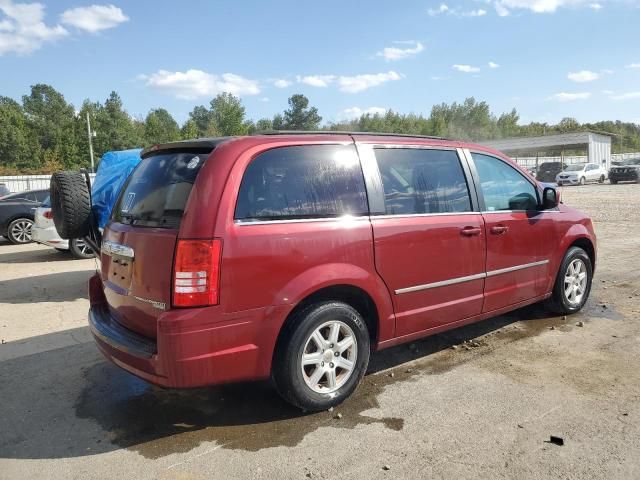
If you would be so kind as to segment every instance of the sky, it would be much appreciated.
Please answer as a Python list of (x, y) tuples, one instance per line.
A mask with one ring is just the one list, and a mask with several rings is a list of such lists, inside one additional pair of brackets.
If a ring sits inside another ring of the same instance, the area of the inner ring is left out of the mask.
[(531, 121), (555, 123), (567, 115), (583, 122), (606, 120), (640, 121), (640, 0), (505, 0), (291, 1), (121, 1), (43, 0), (39, 2), (0, 0), (0, 94), (19, 100), (34, 83), (50, 83), (78, 108), (84, 99), (103, 102), (112, 90), (118, 91), (130, 115), (143, 118), (152, 108), (166, 107), (181, 124), (195, 105), (207, 104), (217, 94), (226, 90), (241, 97), (250, 118), (271, 117), (287, 108), (287, 97), (303, 92), (327, 122), (349, 119), (365, 112), (397, 111), (429, 114), (433, 104), (459, 102), (470, 96), (487, 101), (496, 115), (517, 108), (523, 124)]

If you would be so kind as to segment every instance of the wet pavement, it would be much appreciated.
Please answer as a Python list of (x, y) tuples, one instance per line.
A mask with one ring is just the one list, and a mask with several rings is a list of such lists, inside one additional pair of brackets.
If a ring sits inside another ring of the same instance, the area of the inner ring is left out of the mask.
[[(583, 312), (567, 317), (551, 316), (538, 305), (374, 354), (368, 373), (352, 398), (330, 412), (305, 413), (282, 402), (267, 381), (189, 390), (167, 390), (151, 386), (103, 360), (90, 339), (83, 321), (86, 302), (80, 294), (92, 263), (62, 261), (37, 247), (0, 246), (0, 255), (10, 259), (13, 269), (0, 271), (0, 335), (6, 343), (0, 345), (0, 478), (112, 478), (122, 475), (137, 478), (385, 478), (391, 475), (407, 478), (450, 477), (503, 478), (640, 478), (640, 323), (640, 273), (637, 254), (640, 249), (640, 223), (617, 222), (614, 218), (598, 225), (601, 256), (591, 298)], [(56, 298), (64, 271), (70, 268), (66, 298)], [(42, 272), (29, 268), (30, 278), (19, 273), (46, 258)], [(564, 447), (547, 443), (551, 434), (564, 437)], [(32, 335), (38, 321), (48, 333)], [(48, 319), (55, 310), (58, 320)]]

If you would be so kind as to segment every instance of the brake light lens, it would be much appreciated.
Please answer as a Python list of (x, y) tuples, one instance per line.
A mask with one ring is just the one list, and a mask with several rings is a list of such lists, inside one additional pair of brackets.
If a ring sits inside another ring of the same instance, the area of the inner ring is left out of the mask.
[(221, 239), (212, 240), (178, 240), (174, 263), (173, 293), (172, 304), (176, 307), (197, 307), (215, 305), (219, 303), (219, 275), (222, 245)]
[(43, 212), (43, 217), (47, 219), (53, 219), (53, 215), (52, 210), (47, 210)]

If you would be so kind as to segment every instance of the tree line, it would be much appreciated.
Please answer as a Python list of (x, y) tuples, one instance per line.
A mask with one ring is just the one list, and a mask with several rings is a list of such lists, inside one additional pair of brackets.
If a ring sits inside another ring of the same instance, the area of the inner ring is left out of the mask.
[(92, 139), (96, 161), (107, 151), (141, 147), (177, 140), (211, 136), (246, 135), (269, 130), (337, 130), (382, 132), (439, 136), (464, 140), (477, 141), (518, 136), (532, 136), (588, 130), (602, 131), (616, 134), (613, 144), (614, 152), (640, 151), (640, 125), (628, 122), (608, 121), (582, 124), (572, 118), (565, 118), (556, 124), (534, 122), (524, 125), (519, 124), (520, 117), (515, 109), (499, 115), (492, 113), (488, 104), (470, 97), (461, 103), (433, 105), (429, 116), (411, 113), (405, 114), (389, 110), (382, 114), (363, 114), (354, 120), (322, 124), (322, 118), (304, 95), (294, 94), (288, 100), (288, 108), (270, 118), (263, 118), (255, 121), (247, 117), (245, 108), (239, 98), (229, 93), (219, 94), (206, 105), (200, 105), (193, 108), (187, 121), (180, 126), (165, 108), (152, 109), (144, 118), (135, 118), (128, 114), (119, 95), (113, 91), (103, 103), (85, 100), (79, 110), (65, 100), (64, 96), (50, 85), (37, 84), (18, 102), (8, 97), (0, 96), (0, 175), (47, 173), (64, 169), (88, 168), (90, 161), (86, 119), (88, 114), (95, 135)]

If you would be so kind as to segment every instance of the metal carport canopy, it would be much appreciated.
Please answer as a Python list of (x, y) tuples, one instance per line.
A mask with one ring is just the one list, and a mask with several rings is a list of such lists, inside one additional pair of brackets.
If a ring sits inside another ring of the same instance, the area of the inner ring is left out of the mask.
[(589, 131), (579, 132), (531, 137), (518, 137), (484, 142), (480, 142), (481, 144), (512, 155), (517, 154), (535, 154), (553, 149), (557, 150), (574, 147), (582, 147), (587, 146), (589, 162), (596, 163), (605, 163), (607, 167), (610, 165), (611, 157), (611, 143), (613, 135), (609, 134)]

